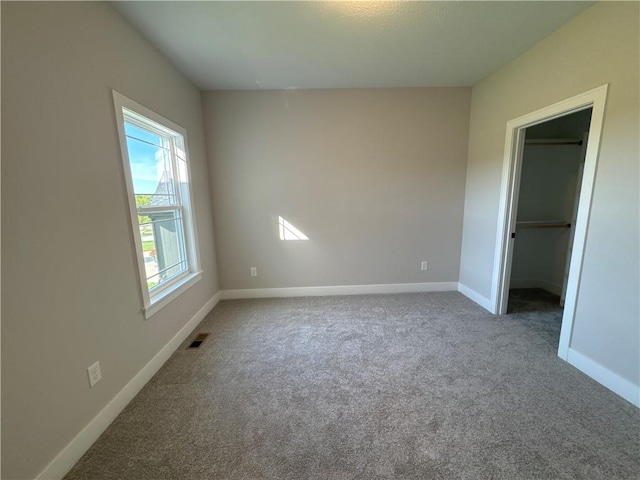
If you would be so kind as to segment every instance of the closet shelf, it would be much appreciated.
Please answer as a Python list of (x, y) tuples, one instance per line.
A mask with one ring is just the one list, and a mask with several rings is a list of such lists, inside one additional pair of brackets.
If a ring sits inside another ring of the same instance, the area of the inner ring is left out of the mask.
[(566, 221), (555, 221), (544, 220), (540, 221), (516, 221), (516, 229), (533, 229), (556, 228), (571, 228), (571, 223)]

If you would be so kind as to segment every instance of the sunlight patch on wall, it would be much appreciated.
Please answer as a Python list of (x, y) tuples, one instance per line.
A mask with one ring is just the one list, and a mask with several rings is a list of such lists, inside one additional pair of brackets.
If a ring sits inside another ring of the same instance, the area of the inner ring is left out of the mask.
[(281, 240), (308, 240), (308, 237), (294, 226), (287, 221), (283, 217), (279, 216), (279, 231)]

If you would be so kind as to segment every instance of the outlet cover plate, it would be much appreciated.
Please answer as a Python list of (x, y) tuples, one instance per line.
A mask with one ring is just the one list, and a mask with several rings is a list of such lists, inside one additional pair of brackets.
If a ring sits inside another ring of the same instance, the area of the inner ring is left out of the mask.
[(98, 360), (87, 369), (89, 379), (90, 387), (92, 387), (98, 383), (102, 379), (100, 366), (99, 362)]

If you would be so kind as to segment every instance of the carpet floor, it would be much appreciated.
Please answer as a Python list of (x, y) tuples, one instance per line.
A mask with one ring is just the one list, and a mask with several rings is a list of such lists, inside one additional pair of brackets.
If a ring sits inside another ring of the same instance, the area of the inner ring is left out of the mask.
[(457, 292), (222, 301), (194, 331), (211, 333), (199, 349), (187, 350), (188, 339), (67, 475), (65, 479), (268, 479), (281, 480), (330, 479), (636, 479), (640, 477), (640, 411), (556, 356), (562, 310), (548, 298), (513, 291), (509, 315), (494, 317)]

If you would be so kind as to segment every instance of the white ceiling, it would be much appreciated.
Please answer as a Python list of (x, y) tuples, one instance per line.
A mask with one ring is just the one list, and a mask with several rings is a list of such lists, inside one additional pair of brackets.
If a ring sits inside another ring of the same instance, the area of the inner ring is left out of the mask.
[(112, 4), (177, 67), (201, 89), (261, 89), (440, 86), (470, 86), (495, 71), (595, 3), (579, 1), (536, 1), (406, 2), (362, 1), (351, 2), (329, 1), (285, 2), (166, 2), (132, 1)]

